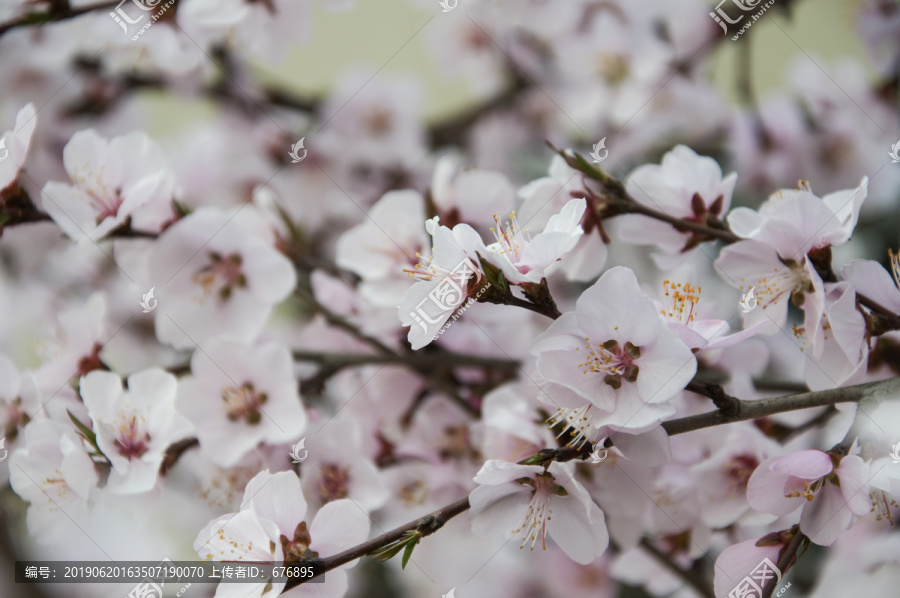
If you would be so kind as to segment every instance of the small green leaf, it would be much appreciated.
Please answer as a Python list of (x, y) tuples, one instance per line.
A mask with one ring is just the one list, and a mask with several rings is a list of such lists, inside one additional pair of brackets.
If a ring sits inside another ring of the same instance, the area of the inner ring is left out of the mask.
[(483, 271), (487, 279), (491, 284), (490, 294), (498, 293), (504, 295), (509, 294), (509, 284), (501, 270), (489, 262), (481, 255), (477, 253)]
[(381, 562), (389, 560), (398, 554), (400, 550), (404, 547), (404, 543), (394, 543), (368, 554), (370, 557)]
[(99, 456), (106, 457), (100, 449), (97, 443), (96, 433), (84, 424), (73, 415), (71, 411), (67, 410), (68, 415), (73, 423), (78, 429), (81, 434), (91, 445)]
[(407, 543), (402, 559), (401, 564), (401, 568), (404, 569), (408, 562), (412, 554), (415, 547), (418, 543), (418, 538)]

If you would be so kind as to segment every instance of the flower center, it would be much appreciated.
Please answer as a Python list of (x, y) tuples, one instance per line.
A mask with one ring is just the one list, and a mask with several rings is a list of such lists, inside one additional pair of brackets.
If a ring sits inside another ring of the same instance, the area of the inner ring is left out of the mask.
[(335, 500), (346, 498), (348, 495), (348, 487), (350, 479), (349, 471), (347, 469), (335, 464), (326, 464), (321, 467), (320, 496), (323, 502), (329, 502)]
[(516, 212), (512, 211), (508, 220), (502, 225), (500, 219), (500, 213), (495, 214), (493, 218), (497, 226), (489, 228), (497, 241), (491, 246), (498, 251), (501, 255), (504, 255), (513, 263), (517, 262), (520, 256), (520, 251), (522, 248), (519, 243), (520, 239), (526, 247), (531, 241), (531, 237), (527, 229), (521, 231), (517, 221)]
[(567, 491), (555, 482), (555, 478), (549, 473), (537, 474), (534, 478), (522, 478), (516, 481), (533, 487), (531, 500), (525, 512), (516, 525), (513, 531), (514, 536), (522, 535), (521, 550), (531, 540), (530, 548), (532, 552), (538, 536), (542, 539), (542, 548), (546, 550), (545, 538), (547, 522), (551, 520), (552, 512), (550, 505), (551, 496), (568, 496)]
[(242, 418), (249, 424), (256, 425), (261, 421), (262, 406), (268, 399), (267, 394), (255, 391), (253, 385), (248, 382), (239, 387), (229, 387), (224, 389), (221, 395), (224, 402), (228, 420), (234, 422)]
[(664, 297), (663, 298), (663, 309), (661, 312), (668, 320), (686, 325), (691, 324), (694, 320), (694, 308), (698, 304), (700, 297), (701, 287), (694, 287), (688, 283), (673, 283), (667, 280), (663, 282)]
[(872, 511), (875, 515), (878, 522), (886, 518), (893, 527), (894, 523), (894, 518), (891, 510), (898, 507), (898, 503), (885, 491), (876, 489), (870, 492), (870, 498), (873, 506)]
[[(620, 347), (617, 340), (610, 340), (592, 346), (590, 339), (586, 336), (584, 348), (587, 353), (586, 358), (577, 366), (583, 369), (583, 374), (594, 373), (603, 374), (605, 383), (616, 389), (621, 388), (622, 378), (631, 383), (636, 382), (639, 372), (639, 367), (635, 362), (641, 355), (640, 347), (636, 346), (629, 341), (625, 343), (624, 347)], [(575, 349), (580, 351), (580, 346)]]
[(142, 457), (149, 449), (148, 443), (151, 439), (149, 433), (142, 431), (137, 420), (137, 416), (132, 416), (128, 422), (119, 426), (119, 435), (114, 444), (121, 455), (129, 459), (138, 458)]
[(121, 190), (119, 187), (111, 194), (104, 189), (86, 188), (82, 186), (82, 189), (89, 199), (91, 205), (98, 212), (95, 223), (98, 225), (104, 220), (109, 217), (115, 217), (124, 200), (121, 195)]
[(735, 455), (728, 463), (724, 465), (725, 474), (731, 482), (731, 495), (742, 495), (746, 494), (747, 485), (751, 476), (758, 466), (759, 462), (755, 456), (747, 454)]
[(626, 58), (619, 54), (604, 52), (597, 57), (596, 62), (598, 72), (602, 78), (606, 80), (607, 84), (614, 87), (626, 80), (629, 74), (629, 64)]
[(209, 252), (210, 263), (195, 274), (193, 280), (203, 288), (204, 295), (208, 295), (217, 289), (219, 297), (223, 300), (227, 300), (235, 287), (240, 288), (246, 288), (247, 284), (246, 278), (242, 271), (242, 259), (241, 255), (234, 253), (224, 258), (216, 252)]
[[(805, 263), (779, 257), (780, 260), (787, 268), (775, 268), (775, 272), (770, 278), (760, 278), (755, 285), (756, 295), (760, 306), (764, 309), (776, 302), (786, 294), (790, 294), (795, 305), (799, 307), (803, 305), (805, 292), (813, 292), (813, 284), (805, 267)], [(746, 290), (742, 284), (739, 289)]]
[(590, 441), (589, 436), (594, 430), (592, 425), (593, 417), (590, 412), (592, 405), (587, 405), (583, 407), (574, 409), (566, 408), (559, 408), (556, 414), (547, 420), (550, 424), (551, 429), (555, 427), (559, 424), (562, 424), (562, 429), (556, 438), (558, 438), (568, 431), (571, 438), (566, 445), (578, 449), (580, 449), (585, 443)]

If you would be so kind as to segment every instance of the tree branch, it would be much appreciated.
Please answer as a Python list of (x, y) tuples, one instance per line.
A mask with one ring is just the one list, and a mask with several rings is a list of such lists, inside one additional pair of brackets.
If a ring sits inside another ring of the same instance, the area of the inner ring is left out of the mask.
[(671, 558), (656, 547), (646, 538), (642, 538), (640, 542), (640, 546), (649, 552), (663, 565), (670, 571), (682, 579), (697, 591), (703, 598), (716, 598), (713, 589), (698, 575), (694, 571), (682, 569)]
[[(432, 534), (439, 530), (447, 521), (469, 509), (470, 504), (467, 496), (432, 513), (394, 529), (382, 535), (341, 553), (317, 560), (316, 572), (317, 576), (325, 573), (402, 539), (407, 532), (418, 531), (424, 537)], [(289, 590), (313, 578), (300, 579), (294, 578), (288, 581), (284, 591)]]
[[(799, 550), (805, 545), (809, 545), (809, 540), (799, 529), (798, 525), (796, 532), (790, 544), (780, 553), (780, 557), (776, 566), (782, 573), (782, 580), (784, 574), (793, 566), (797, 559)], [(761, 598), (771, 598), (777, 587), (780, 580), (773, 578), (766, 585), (762, 590)]]
[(720, 410), (664, 422), (662, 426), (670, 436), (724, 424), (755, 419), (785, 412), (832, 405), (837, 403), (858, 402), (863, 399), (896, 394), (900, 394), (900, 376), (880, 381), (815, 392), (810, 392), (752, 401), (741, 400), (731, 397), (736, 403), (731, 403), (730, 414)]
[(0, 23), (0, 35), (4, 34), (8, 31), (20, 27), (42, 25), (48, 23), (71, 19), (97, 10), (115, 9), (119, 2), (114, 0), (109, 2), (103, 2), (75, 9), (68, 7), (68, 3), (53, 3), (46, 12), (31, 12), (5, 23)]
[[(853, 386), (822, 391), (805, 393), (755, 401), (743, 401), (734, 397), (728, 398), (739, 403), (738, 414), (727, 416), (719, 410), (695, 416), (690, 416), (662, 423), (670, 436), (724, 424), (737, 422), (789, 411), (829, 405), (842, 402), (857, 402), (865, 398), (893, 395), (900, 393), (900, 376), (890, 379)], [(342, 553), (320, 560), (316, 575), (319, 575), (401, 540), (406, 532), (418, 529), (423, 535), (429, 535), (441, 527), (449, 519), (469, 509), (470, 505), (467, 496), (431, 514), (416, 520)], [(580, 449), (569, 447), (546, 449), (519, 463), (533, 465), (546, 465), (553, 461), (566, 461), (588, 458), (591, 448), (588, 444)], [(783, 563), (791, 564), (802, 541), (799, 532), (779, 563), (780, 570)], [(285, 591), (304, 582), (296, 580), (286, 586)]]
[(414, 368), (424, 368), (446, 366), (452, 366), (490, 368), (509, 370), (517, 370), (520, 362), (513, 360), (477, 356), (446, 351), (432, 352), (414, 352), (400, 355), (396, 354), (356, 354), (301, 351), (293, 351), (293, 357), (299, 361), (312, 361), (334, 369), (370, 364), (387, 363), (402, 363)]

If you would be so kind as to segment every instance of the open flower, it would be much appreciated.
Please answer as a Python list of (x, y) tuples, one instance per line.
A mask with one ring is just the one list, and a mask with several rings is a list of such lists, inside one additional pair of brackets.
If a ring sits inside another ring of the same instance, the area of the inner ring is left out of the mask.
[[(811, 334), (818, 330), (824, 307), (824, 285), (811, 260), (817, 256), (827, 257), (830, 263), (830, 247), (845, 243), (850, 237), (857, 221), (859, 210), (867, 194), (867, 178), (857, 188), (834, 193), (820, 199), (804, 183), (799, 190), (782, 190), (772, 195), (758, 213), (747, 208), (738, 208), (729, 215), (728, 222), (734, 232), (747, 239), (724, 248), (716, 262), (716, 266), (728, 283), (744, 291), (754, 288), (759, 307), (744, 314), (745, 328), (767, 321), (760, 333), (771, 336), (782, 330), (787, 320), (788, 299), (804, 310), (803, 330)], [(813, 355), (819, 356), (821, 348), (812, 336), (809, 340)]]
[(494, 216), (496, 227), (491, 229), (497, 241), (486, 247), (485, 259), (501, 269), (506, 279), (512, 284), (531, 283), (538, 283), (546, 276), (546, 270), (570, 252), (578, 242), (583, 233), (581, 222), (586, 206), (586, 199), (571, 199), (559, 213), (550, 218), (544, 230), (532, 238), (527, 229), (521, 229), (514, 212), (507, 223), (502, 223), (499, 215)]
[(231, 339), (217, 338), (206, 343), (194, 353), (191, 362), (192, 376), (182, 381), (178, 389), (177, 407), (196, 427), (200, 446), (214, 463), (224, 466), (232, 466), (262, 442), (285, 443), (297, 440), (306, 427), (307, 419), (299, 394), (290, 353), (284, 346), (276, 344), (254, 347)]
[[(723, 178), (720, 166), (711, 158), (698, 155), (687, 146), (679, 145), (664, 155), (661, 165), (649, 164), (638, 167), (628, 177), (626, 188), (628, 192), (638, 203), (663, 212), (669, 215), (703, 225), (719, 220), (729, 210), (737, 175), (732, 173)], [(656, 257), (660, 265), (673, 266), (678, 260), (672, 258), (697, 247), (700, 243), (709, 239), (691, 231), (678, 229), (669, 224), (642, 215), (623, 215), (617, 221), (618, 231), (621, 238), (629, 242), (660, 247), (664, 253)]]
[[(347, 499), (331, 502), (322, 507), (309, 524), (305, 520), (308, 508), (295, 472), (281, 472), (273, 474), (264, 469), (247, 484), (239, 512), (224, 515), (212, 521), (199, 533), (194, 542), (194, 548), (203, 560), (291, 563), (333, 555), (366, 541), (369, 531), (369, 519), (364, 511)], [(325, 574), (322, 584), (304, 584), (282, 595), (289, 597), (341, 598), (349, 588), (345, 570), (355, 566), (355, 561)], [(216, 593), (217, 598), (245, 598), (274, 597), (280, 595), (285, 585), (284, 581), (269, 584), (219, 584)]]
[(29, 103), (18, 112), (13, 130), (0, 134), (0, 191), (11, 185), (17, 178), (24, 164), (36, 123), (36, 113), (33, 105)]
[(27, 522), (29, 531), (38, 542), (51, 544), (76, 526), (84, 527), (88, 524), (92, 497), (99, 478), (91, 458), (84, 449), (83, 441), (70, 427), (47, 418), (31, 421), (24, 429), (24, 446), (13, 452), (10, 458), (10, 483), (15, 493), (28, 503)]
[(430, 241), (428, 234), (423, 230), (421, 224), (425, 219), (425, 200), (418, 192), (409, 190), (387, 192), (371, 209), (365, 221), (341, 235), (336, 248), (336, 260), (338, 265), (355, 273), (363, 279), (358, 288), (363, 297), (379, 306), (396, 306), (409, 286), (402, 269), (415, 266), (421, 253), (428, 253)]
[(397, 311), (402, 325), (410, 327), (408, 339), (413, 349), (419, 349), (430, 343), (453, 313), (471, 296), (475, 294), (484, 278), (474, 250), (483, 244), (476, 231), (466, 224), (458, 224), (452, 230), (438, 224), (440, 220), (436, 217), (426, 222), (426, 229), (433, 237), (432, 257), (407, 272), (411, 277), (420, 279), (407, 292)]
[(63, 161), (72, 184), (51, 181), (44, 186), (42, 196), (45, 210), (69, 237), (77, 241), (87, 238), (98, 239), (125, 223), (130, 218), (135, 229), (157, 232), (163, 223), (173, 216), (171, 204), (174, 180), (168, 171), (161, 149), (142, 132), (136, 132), (107, 141), (94, 130), (90, 129), (74, 134), (63, 151)]
[(749, 480), (747, 497), (751, 507), (759, 511), (784, 517), (802, 507), (800, 528), (814, 543), (825, 546), (831, 545), (843, 531), (850, 527), (855, 517), (869, 513), (872, 507), (866, 487), (868, 476), (868, 466), (860, 457), (853, 455), (841, 457), (818, 450), (802, 450), (786, 456), (767, 459), (758, 467)]
[(228, 334), (246, 341), (254, 338), (261, 330), (275, 305), (286, 298), (296, 286), (296, 273), (289, 260), (273, 247), (274, 239), (258, 230), (249, 213), (233, 216), (214, 208), (200, 208), (167, 229), (154, 244), (149, 260), (150, 278), (156, 281), (159, 304), (155, 314), (156, 333), (160, 341), (171, 344), (177, 348), (190, 348), (217, 334)]
[(574, 562), (588, 564), (605, 552), (609, 541), (604, 515), (585, 489), (574, 479), (574, 473), (569, 466), (553, 461), (546, 470), (539, 466), (517, 464), (499, 460), (488, 460), (473, 480), (481, 485), (470, 493), (472, 529), (475, 534), (483, 536), (501, 532), (522, 538), (520, 549), (528, 545), (532, 551), (540, 539), (541, 548), (546, 549), (546, 537), (547, 533)]
[(98, 445), (113, 465), (107, 486), (114, 492), (124, 494), (147, 492), (154, 487), (166, 449), (175, 442), (184, 439), (191, 431), (192, 426), (175, 408), (177, 382), (175, 377), (156, 367), (131, 375), (128, 379), (128, 391), (123, 391), (121, 379), (115, 374), (105, 371), (93, 371), (81, 379), (80, 392), (94, 425)]
[[(577, 300), (575, 311), (564, 314), (532, 343), (531, 351), (537, 358), (537, 370), (543, 378), (563, 388), (596, 407), (594, 415), (600, 425), (610, 425), (623, 431), (642, 432), (659, 423), (660, 419), (675, 412), (665, 404), (684, 388), (696, 372), (696, 360), (690, 350), (659, 316), (649, 298), (642, 293), (632, 271), (622, 266), (609, 270)], [(576, 401), (566, 401), (568, 406), (581, 407)]]

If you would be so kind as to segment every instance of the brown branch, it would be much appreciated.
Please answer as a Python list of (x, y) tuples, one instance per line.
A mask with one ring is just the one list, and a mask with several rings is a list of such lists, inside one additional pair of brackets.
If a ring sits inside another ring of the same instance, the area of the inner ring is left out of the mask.
[[(798, 557), (799, 550), (805, 545), (809, 545), (809, 539), (799, 529), (798, 525), (796, 531), (791, 542), (780, 554), (777, 566), (782, 575), (782, 580), (784, 575), (795, 563)], [(762, 592), (761, 598), (771, 598), (781, 580), (774, 578), (767, 583)]]
[[(317, 576), (325, 573), (402, 539), (407, 532), (417, 531), (424, 537), (432, 534), (439, 530), (447, 521), (469, 509), (470, 505), (468, 497), (464, 497), (430, 514), (408, 523), (355, 547), (338, 554), (318, 560), (315, 569)], [(313, 578), (300, 579), (294, 578), (288, 581), (284, 591), (289, 590)]]
[(459, 144), (463, 141), (465, 132), (482, 118), (493, 112), (512, 105), (531, 85), (527, 78), (516, 69), (512, 67), (511, 71), (513, 79), (512, 83), (504, 92), (493, 98), (473, 107), (466, 111), (444, 122), (431, 126), (429, 132), (432, 147), (440, 147), (448, 145)]
[[(900, 376), (890, 379), (853, 386), (823, 391), (806, 393), (756, 401), (744, 401), (731, 397), (740, 404), (737, 415), (728, 416), (719, 411), (672, 420), (662, 424), (670, 436), (724, 424), (747, 420), (783, 412), (798, 410), (844, 402), (857, 402), (863, 399), (900, 394)], [(317, 561), (316, 576), (324, 573), (401, 540), (406, 532), (417, 530), (423, 535), (429, 535), (438, 529), (449, 519), (469, 509), (470, 505), (467, 496), (431, 514), (416, 520), (344, 552)], [(592, 447), (587, 445), (579, 449), (568, 447), (545, 449), (519, 463), (533, 465), (544, 465), (554, 461), (567, 461), (587, 458)], [(795, 557), (801, 541), (796, 539), (781, 559), (789, 565)], [(285, 591), (303, 582), (296, 580), (286, 586)]]
[(634, 199), (614, 198), (603, 203), (617, 214), (637, 214), (642, 215), (671, 224), (677, 229), (684, 229), (720, 240), (728, 244), (743, 240), (739, 236), (724, 228), (717, 228), (701, 224), (688, 220), (674, 217), (636, 202)]
[(4, 34), (8, 31), (18, 27), (35, 26), (42, 25), (48, 23), (71, 19), (97, 10), (106, 10), (113, 9), (120, 3), (114, 0), (109, 2), (103, 2), (75, 9), (68, 7), (67, 2), (50, 4), (49, 10), (42, 12), (31, 12), (5, 23), (0, 23), (0, 35)]
[(491, 368), (509, 370), (517, 370), (520, 362), (514, 360), (476, 356), (446, 351), (432, 352), (414, 352), (406, 354), (354, 354), (301, 351), (297, 350), (293, 352), (294, 359), (301, 361), (312, 361), (328, 367), (337, 369), (370, 364), (389, 363), (399, 363), (408, 365), (414, 368), (449, 366)]
[(852, 386), (814, 392), (810, 392), (752, 401), (741, 400), (731, 397), (735, 402), (731, 408), (732, 413), (728, 414), (720, 410), (663, 422), (662, 426), (670, 436), (724, 424), (755, 419), (785, 412), (826, 406), (847, 402), (858, 402), (862, 399), (900, 393), (900, 376), (889, 379)]
[(165, 452), (159, 471), (160, 475), (165, 476), (183, 454), (188, 450), (199, 445), (199, 441), (196, 437), (192, 437), (176, 442), (168, 447)]
[(548, 142), (549, 146), (564, 159), (569, 166), (599, 184), (604, 193), (598, 195), (590, 189), (585, 189), (585, 193), (591, 195), (598, 200), (597, 209), (601, 218), (609, 218), (624, 214), (639, 214), (671, 224), (679, 231), (689, 231), (700, 236), (700, 240), (720, 240), (729, 244), (743, 239), (730, 231), (724, 223), (707, 215), (707, 225), (690, 220), (674, 217), (640, 203), (628, 193), (624, 185), (618, 180), (576, 152), (560, 149)]
[(646, 538), (642, 538), (640, 542), (640, 546), (649, 552), (663, 565), (670, 571), (682, 579), (697, 591), (703, 598), (715, 598), (715, 594), (713, 590), (705, 580), (694, 571), (682, 569), (668, 555), (664, 553), (655, 546)]

